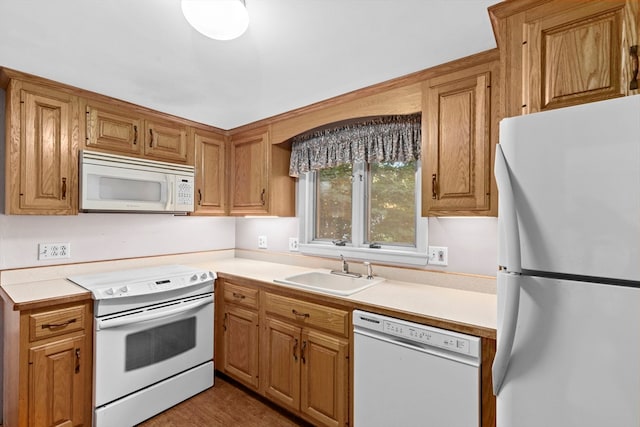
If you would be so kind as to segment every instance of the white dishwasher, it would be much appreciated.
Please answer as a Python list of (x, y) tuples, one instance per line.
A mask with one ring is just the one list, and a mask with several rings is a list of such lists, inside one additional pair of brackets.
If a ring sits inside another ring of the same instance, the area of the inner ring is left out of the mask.
[(354, 427), (387, 427), (392, 426), (413, 427), (478, 427), (480, 423), (480, 338), (414, 323), (377, 314), (356, 310), (353, 313), (354, 340)]

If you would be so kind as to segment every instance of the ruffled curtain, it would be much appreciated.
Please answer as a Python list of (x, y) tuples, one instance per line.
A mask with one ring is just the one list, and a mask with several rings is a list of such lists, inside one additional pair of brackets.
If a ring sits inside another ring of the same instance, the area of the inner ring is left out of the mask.
[(336, 166), (347, 163), (362, 162), (374, 163), (379, 162), (408, 161), (420, 159), (421, 150), (421, 113), (398, 116), (386, 116), (340, 126), (333, 128), (313, 131), (298, 135), (292, 139), (292, 148), (289, 175), (297, 178), (301, 173)]

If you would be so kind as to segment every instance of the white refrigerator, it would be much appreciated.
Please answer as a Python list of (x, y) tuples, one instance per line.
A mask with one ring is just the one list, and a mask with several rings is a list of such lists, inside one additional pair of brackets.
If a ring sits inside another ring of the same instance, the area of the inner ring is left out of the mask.
[(499, 190), (498, 316), (497, 351), (493, 366), (493, 385), (497, 400), (497, 427), (640, 427), (640, 95), (636, 95), (506, 119), (500, 123), (500, 140), (496, 152), (495, 173)]

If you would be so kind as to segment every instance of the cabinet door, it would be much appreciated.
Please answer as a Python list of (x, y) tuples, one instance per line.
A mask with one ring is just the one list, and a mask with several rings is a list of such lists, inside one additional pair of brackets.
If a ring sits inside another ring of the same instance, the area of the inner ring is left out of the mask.
[(86, 399), (85, 380), (87, 373), (88, 362), (92, 357), (84, 350), (85, 336), (80, 336), (62, 340), (32, 348), (29, 355), (30, 368), (29, 405), (29, 425), (36, 427), (64, 426), (66, 427), (91, 425), (91, 418), (85, 419), (85, 409), (92, 404)]
[(252, 214), (268, 214), (269, 199), (268, 182), (269, 152), (269, 143), (268, 132), (262, 133), (234, 138), (231, 142), (231, 166), (232, 170), (230, 195), (231, 199), (231, 213), (239, 215)]
[(264, 368), (265, 394), (275, 401), (286, 407), (296, 410), (300, 408), (300, 332), (299, 328), (272, 318), (267, 317), (265, 321), (265, 335), (264, 342), (265, 350), (262, 354), (264, 358)]
[(224, 372), (257, 390), (258, 387), (258, 329), (259, 325), (257, 312), (247, 310), (231, 305), (227, 305), (223, 320), (224, 340)]
[(145, 142), (144, 151), (145, 157), (156, 158), (154, 159), (186, 163), (188, 158), (187, 153), (187, 128), (177, 123), (153, 120), (146, 120)]
[(428, 82), (424, 88), (426, 112), (423, 116), (424, 126), (427, 130), (426, 152), (422, 155), (422, 216), (457, 214), (478, 214), (490, 208), (491, 107), (490, 102), (491, 72), (485, 71), (461, 78), (457, 76), (439, 78)]
[(344, 339), (337, 338), (311, 330), (303, 330), (300, 359), (301, 363), (301, 410), (322, 425), (329, 426), (344, 426), (347, 421), (348, 393), (348, 342)]
[(9, 132), (8, 148), (7, 195), (6, 212), (10, 214), (77, 214), (77, 170), (78, 100), (74, 96), (24, 83), (13, 81), (9, 88), (9, 103), (7, 112)]
[(89, 149), (102, 149), (110, 152), (114, 152), (131, 155), (132, 154), (141, 154), (142, 141), (143, 123), (140, 118), (119, 109), (90, 101), (85, 105), (86, 126), (85, 147)]
[(609, 1), (605, 2), (586, 2), (562, 11), (554, 11), (554, 5), (543, 6), (533, 13), (546, 15), (525, 22), (523, 30), (523, 114), (620, 96), (629, 90), (629, 79), (632, 73), (629, 67), (629, 46), (635, 44), (636, 34), (628, 31), (636, 25), (633, 16), (629, 17), (625, 1)]
[(224, 136), (213, 133), (196, 130), (193, 134), (193, 139), (195, 146), (195, 164), (196, 170), (195, 174), (196, 186), (196, 208), (194, 214), (222, 215), (226, 214), (226, 144)]

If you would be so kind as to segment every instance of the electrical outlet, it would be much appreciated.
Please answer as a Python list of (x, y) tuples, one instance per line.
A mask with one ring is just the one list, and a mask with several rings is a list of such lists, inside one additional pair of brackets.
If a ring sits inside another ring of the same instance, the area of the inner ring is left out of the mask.
[(428, 258), (429, 256), (428, 264), (432, 265), (447, 266), (448, 264), (448, 247), (444, 247), (428, 246)]
[(70, 250), (70, 243), (40, 243), (38, 246), (38, 260), (52, 259), (69, 258), (71, 257)]
[(290, 237), (289, 240), (289, 251), (298, 251), (298, 238), (296, 237)]
[(261, 249), (267, 249), (267, 236), (258, 236), (258, 248)]

